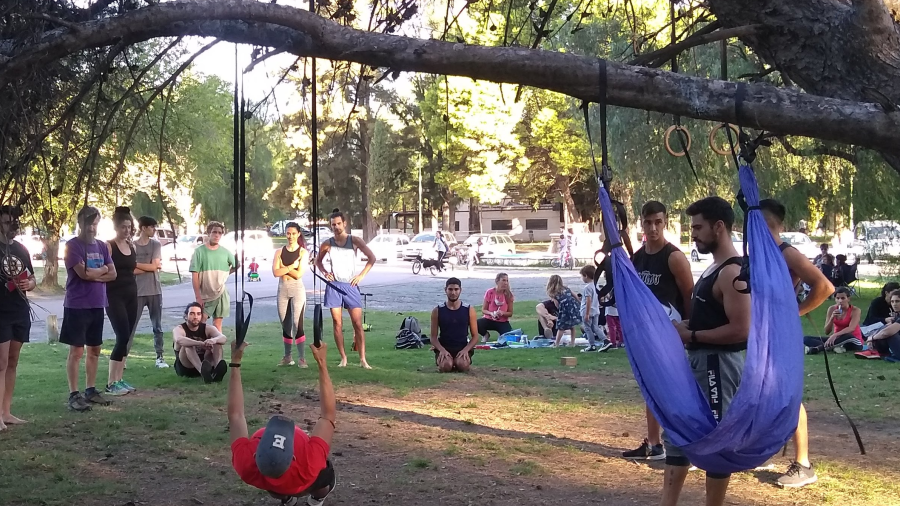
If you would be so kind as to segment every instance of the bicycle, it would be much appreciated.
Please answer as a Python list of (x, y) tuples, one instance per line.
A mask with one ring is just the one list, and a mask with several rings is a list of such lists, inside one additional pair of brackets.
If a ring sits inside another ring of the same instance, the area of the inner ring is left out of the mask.
[[(574, 268), (575, 264), (575, 260), (573, 256), (567, 252), (563, 255), (561, 255), (550, 262), (552, 268), (561, 268), (570, 270)], [(564, 256), (564, 259), (560, 258)]]
[(432, 276), (436, 275), (435, 268), (439, 263), (435, 260), (423, 260), (421, 254), (417, 255), (412, 264), (412, 271), (414, 275), (418, 275), (423, 268), (429, 269), (430, 273)]

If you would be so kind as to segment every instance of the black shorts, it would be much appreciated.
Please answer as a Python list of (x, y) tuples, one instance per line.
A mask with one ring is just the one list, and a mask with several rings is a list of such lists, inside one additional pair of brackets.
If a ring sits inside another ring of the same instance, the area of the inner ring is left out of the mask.
[(3, 323), (0, 326), (0, 344), (11, 341), (15, 341), (21, 343), (26, 343), (30, 341), (30, 334), (31, 324), (30, 315), (22, 315), (16, 314), (8, 315), (4, 313), (0, 313), (0, 319)]
[[(307, 495), (314, 491), (327, 487), (330, 493), (334, 488), (336, 484), (336, 475), (331, 461), (329, 458), (326, 462), (326, 467), (321, 471), (312, 485), (300, 493), (294, 496), (285, 495), (269, 492), (272, 497), (285, 501), (291, 497), (302, 497)], [(317, 497), (317, 499), (323, 499), (323, 497)]]
[[(454, 359), (459, 352), (463, 350), (463, 348), (444, 347), (447, 351)], [(440, 351), (434, 347), (433, 351), (435, 355), (435, 363), (437, 366), (437, 362)], [(474, 354), (474, 349), (470, 349), (468, 353), (471, 362), (472, 358)]]
[[(177, 376), (182, 377), (193, 378), (200, 377), (201, 375), (200, 371), (192, 367), (185, 366), (181, 361), (179, 357), (179, 353), (176, 352), (174, 367), (175, 372)], [(198, 351), (198, 355), (202, 363), (205, 356), (205, 350), (202, 352)]]
[(59, 338), (60, 343), (72, 346), (87, 346), (96, 347), (102, 345), (103, 337), (103, 330), (105, 317), (103, 308), (85, 309), (64, 308), (63, 320)]

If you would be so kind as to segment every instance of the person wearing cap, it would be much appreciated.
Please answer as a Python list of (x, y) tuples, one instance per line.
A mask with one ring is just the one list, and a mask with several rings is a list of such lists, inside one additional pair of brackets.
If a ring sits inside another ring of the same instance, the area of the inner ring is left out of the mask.
[(332, 383), (326, 366), (326, 345), (322, 341), (319, 346), (311, 345), (311, 351), (318, 365), (321, 406), (320, 417), (309, 436), (290, 419), (279, 415), (273, 416), (264, 427), (249, 436), (244, 410), (244, 402), (240, 370), (244, 350), (249, 343), (242, 343), (239, 347), (232, 343), (231, 368), (228, 395), (228, 414), (233, 468), (244, 482), (267, 492), (284, 506), (295, 506), (301, 497), (308, 495), (307, 506), (321, 506), (336, 484), (336, 475), (331, 462), (328, 458), (335, 428), (336, 404)]
[(223, 346), (228, 340), (215, 326), (201, 323), (203, 316), (203, 306), (197, 302), (191, 302), (185, 309), (184, 317), (186, 321), (173, 329), (174, 346), (176, 357), (174, 369), (178, 376), (191, 378), (202, 377), (205, 383), (216, 382), (221, 382), (227, 371), (227, 365), (223, 357), (224, 353)]

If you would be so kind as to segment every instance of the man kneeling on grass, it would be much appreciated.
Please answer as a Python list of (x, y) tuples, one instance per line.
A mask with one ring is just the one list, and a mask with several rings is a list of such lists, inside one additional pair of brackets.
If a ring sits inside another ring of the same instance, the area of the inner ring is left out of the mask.
[(227, 338), (214, 326), (201, 323), (203, 315), (203, 307), (197, 302), (192, 302), (186, 307), (184, 315), (186, 322), (173, 329), (174, 346), (176, 357), (174, 370), (179, 377), (202, 377), (205, 383), (216, 382), (221, 382), (227, 372), (227, 366), (223, 358), (223, 345), (227, 342)]
[[(474, 353), (474, 349), (478, 342), (477, 317), (474, 307), (460, 302), (461, 284), (459, 278), (451, 277), (446, 282), (445, 287), (446, 301), (432, 310), (431, 318), (431, 335), (439, 337), (434, 343), (433, 349), (436, 363), (440, 372), (467, 372), (471, 365), (471, 359)], [(472, 337), (467, 340), (467, 335)]]
[(323, 341), (319, 347), (312, 345), (311, 350), (319, 369), (319, 389), (321, 406), (320, 417), (309, 436), (289, 419), (281, 415), (272, 416), (265, 428), (257, 430), (250, 438), (244, 412), (244, 402), (240, 368), (244, 349), (249, 345), (243, 342), (239, 348), (232, 342), (231, 371), (228, 393), (228, 414), (233, 467), (244, 482), (268, 492), (273, 497), (280, 500), (283, 506), (295, 506), (301, 496), (308, 495), (307, 506), (321, 506), (336, 484), (336, 475), (331, 462), (328, 458), (335, 428), (336, 402), (332, 384), (327, 370), (326, 355), (326, 346)]

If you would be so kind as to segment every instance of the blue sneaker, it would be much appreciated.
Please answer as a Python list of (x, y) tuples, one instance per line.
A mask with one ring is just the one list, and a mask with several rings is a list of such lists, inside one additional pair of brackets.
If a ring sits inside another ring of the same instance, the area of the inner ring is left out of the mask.
[(119, 384), (130, 392), (135, 392), (136, 388), (132, 386), (123, 379), (118, 382)]
[(108, 395), (115, 396), (121, 396), (130, 393), (130, 391), (122, 385), (120, 381), (107, 386), (105, 391)]

